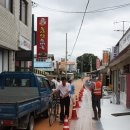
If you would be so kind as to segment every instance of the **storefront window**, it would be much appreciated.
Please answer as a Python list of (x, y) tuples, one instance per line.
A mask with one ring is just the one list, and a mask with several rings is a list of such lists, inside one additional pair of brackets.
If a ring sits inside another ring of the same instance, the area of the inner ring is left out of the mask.
[(6, 8), (12, 13), (13, 13), (13, 0), (0, 0), (0, 5), (1, 5)]
[(27, 25), (27, 8), (28, 4), (26, 0), (20, 0), (20, 17), (19, 17), (22, 22)]

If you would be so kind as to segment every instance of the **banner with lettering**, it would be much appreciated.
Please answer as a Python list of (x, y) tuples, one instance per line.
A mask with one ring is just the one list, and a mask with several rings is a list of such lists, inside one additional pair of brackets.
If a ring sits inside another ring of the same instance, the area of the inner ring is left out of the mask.
[(100, 59), (98, 57), (96, 60), (96, 69), (98, 70), (100, 67)]
[(38, 17), (37, 20), (37, 58), (41, 58), (46, 59), (48, 55), (48, 17)]

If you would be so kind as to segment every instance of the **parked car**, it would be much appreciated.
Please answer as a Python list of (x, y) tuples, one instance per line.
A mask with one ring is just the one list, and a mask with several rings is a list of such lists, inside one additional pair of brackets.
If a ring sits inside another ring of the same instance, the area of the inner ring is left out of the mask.
[(41, 75), (34, 74), (33, 72), (2, 72), (0, 75), (0, 125), (4, 127), (5, 126), (14, 127), (18, 129), (23, 129), (34, 130), (34, 119), (38, 117), (39, 117), (39, 115), (44, 113), (47, 117), (48, 112), (49, 100), (51, 92), (51, 87), (48, 80), (45, 76)]

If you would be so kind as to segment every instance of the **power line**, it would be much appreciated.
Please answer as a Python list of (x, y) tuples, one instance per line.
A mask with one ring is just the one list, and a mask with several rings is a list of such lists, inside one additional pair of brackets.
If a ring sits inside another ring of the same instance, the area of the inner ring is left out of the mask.
[(98, 9), (90, 11), (87, 11), (87, 10), (90, 0), (88, 0), (85, 10), (85, 12), (75, 11), (69, 11), (61, 10), (50, 8), (43, 6), (42, 6), (37, 3), (32, 1), (32, 7), (37, 7), (38, 6), (43, 9), (55, 12), (63, 13), (67, 13), (70, 14), (68, 13), (75, 14), (84, 13), (83, 17), (79, 30), (78, 34), (75, 41), (74, 45), (72, 49), (72, 51), (70, 55), (70, 59), (71, 57), (73, 52), (76, 44), (81, 30), (85, 16), (86, 13), (99, 13), (109, 11), (115, 10), (129, 6), (130, 6), (130, 3), (123, 4), (115, 6), (111, 6)]
[(82, 21), (81, 22), (80, 28), (79, 29), (78, 34), (75, 41), (74, 45), (72, 49), (72, 51), (70, 55), (70, 57), (71, 57), (74, 50), (76, 44), (81, 30), (85, 16), (87, 10), (90, 0), (88, 0), (85, 10)]
[(110, 7), (102, 8), (100, 9), (87, 12), (88, 13), (102, 13), (103, 12), (116, 10), (122, 8), (129, 6), (130, 6), (130, 2), (129, 4), (122, 5)]
[(69, 15), (69, 13), (73, 14), (82, 13), (99, 13), (109, 11), (115, 10), (129, 6), (130, 6), (130, 3), (123, 4), (115, 6), (111, 6), (98, 9), (90, 11), (85, 12), (79, 11), (72, 11), (60, 10), (51, 8), (44, 6), (42, 6), (37, 3), (32, 1), (32, 6), (35, 7), (39, 6), (41, 8), (45, 10), (56, 12), (61, 13), (68, 13)]

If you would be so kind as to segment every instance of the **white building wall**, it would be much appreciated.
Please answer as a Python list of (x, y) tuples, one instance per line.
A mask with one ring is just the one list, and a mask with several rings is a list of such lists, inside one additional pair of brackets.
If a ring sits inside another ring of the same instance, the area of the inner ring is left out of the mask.
[(9, 71), (14, 71), (15, 69), (15, 52), (13, 51), (9, 51)]
[(3, 62), (4, 66), (3, 67), (3, 71), (8, 71), (8, 52), (9, 51), (5, 50), (3, 52)]
[[(19, 41), (19, 36), (23, 36), (26, 39), (31, 42), (31, 28), (32, 24), (31, 18), (32, 12), (31, 7), (32, 9), (31, 0), (27, 0), (28, 4), (28, 11), (27, 19), (28, 17), (27, 24), (26, 26), (22, 21), (19, 20), (20, 6), (20, 0), (13, 0), (13, 13), (12, 13), (7, 9), (4, 7), (0, 5), (0, 48), (5, 49), (8, 51), (9, 49), (9, 65), (8, 67), (8, 62), (6, 61), (7, 55), (7, 53), (4, 53), (0, 52), (0, 72), (8, 69), (7, 68), (12, 71), (15, 70), (15, 53), (12, 51), (16, 51), (20, 49), (18, 47)], [(4, 63), (2, 63), (2, 54), (4, 58)], [(1, 63), (2, 64), (4, 65), (3, 69), (2, 71), (2, 67)]]
[(31, 20), (32, 14), (32, 9), (31, 0), (27, 0), (28, 4), (28, 9), (27, 13), (28, 11), (27, 19), (28, 17), (27, 24), (26, 26), (22, 21), (19, 20), (19, 16), (20, 4), (20, 0), (15, 0), (14, 3), (15, 13), (14, 11), (15, 19), (17, 34), (17, 38), (19, 43), (19, 37), (20, 35), (26, 38), (27, 39), (31, 42), (31, 30), (32, 24), (31, 25), (32, 22), (32, 18)]
[(1, 46), (8, 49), (11, 48), (9, 49), (17, 50), (18, 38), (17, 40), (16, 29), (15, 18), (13, 14), (12, 14), (5, 8), (0, 5), (0, 46)]

